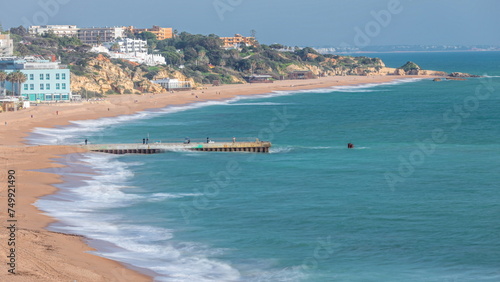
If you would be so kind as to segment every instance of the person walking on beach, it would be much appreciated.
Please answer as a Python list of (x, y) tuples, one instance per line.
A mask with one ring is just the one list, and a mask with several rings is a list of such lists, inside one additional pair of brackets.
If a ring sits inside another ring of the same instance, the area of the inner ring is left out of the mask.
[(87, 145), (88, 141), (89, 140), (85, 139), (85, 145)]

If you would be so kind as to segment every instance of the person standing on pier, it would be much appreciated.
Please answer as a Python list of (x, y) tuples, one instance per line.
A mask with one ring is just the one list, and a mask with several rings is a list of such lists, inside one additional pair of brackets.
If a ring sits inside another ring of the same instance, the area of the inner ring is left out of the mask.
[(234, 136), (232, 139), (233, 143), (236, 143), (236, 138)]
[(210, 141), (209, 137), (207, 137), (207, 143), (206, 141), (207, 145)]
[(146, 143), (145, 139), (146, 140), (145, 138), (142, 139), (143, 143), (144, 145)]

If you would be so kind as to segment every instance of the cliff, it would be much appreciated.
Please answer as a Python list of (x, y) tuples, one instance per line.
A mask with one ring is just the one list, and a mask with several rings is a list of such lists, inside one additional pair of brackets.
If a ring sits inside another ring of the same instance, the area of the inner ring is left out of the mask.
[[(178, 71), (170, 69), (165, 66), (149, 67), (123, 60), (112, 60), (100, 54), (83, 62), (78, 73), (73, 72), (71, 77), (72, 89), (73, 93), (94, 93), (99, 95), (116, 93), (123, 94), (158, 93), (167, 92), (164, 88), (150, 81), (166, 78), (172, 78), (191, 82), (193, 86), (200, 86), (204, 83), (213, 83), (216, 79), (226, 83), (247, 83), (244, 79), (245, 74), (226, 67), (199, 67), (195, 70), (189, 69)], [(273, 58), (277, 61), (272, 61), (268, 58), (263, 58), (251, 67), (257, 69), (256, 73), (265, 74), (270, 74), (277, 79), (281, 76), (285, 76), (291, 72), (299, 70), (310, 70), (315, 76), (376, 75), (426, 75), (460, 77), (472, 77), (472, 75), (460, 73), (449, 74), (445, 72), (421, 69), (416, 63), (409, 62), (398, 68), (392, 68), (386, 67), (383, 61), (377, 58), (339, 56), (329, 57), (319, 61), (317, 54), (306, 54), (306, 61), (293, 61), (282, 64), (276, 63), (281, 58)], [(204, 78), (200, 79), (201, 74)]]
[(144, 77), (145, 73), (139, 68), (129, 69), (111, 62), (108, 58), (102, 55), (98, 55), (97, 57), (87, 61), (84, 70), (85, 75), (77, 75), (73, 73), (71, 77), (71, 87), (73, 92), (78, 92), (85, 88), (86, 91), (104, 94), (108, 94), (117, 93), (121, 94), (128, 93), (128, 94), (145, 92), (165, 92), (165, 89), (159, 85), (151, 83), (149, 80)]

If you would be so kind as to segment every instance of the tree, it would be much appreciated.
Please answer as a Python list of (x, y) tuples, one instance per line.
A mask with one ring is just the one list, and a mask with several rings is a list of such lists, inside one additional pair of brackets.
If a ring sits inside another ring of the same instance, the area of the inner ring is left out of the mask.
[(25, 82), (27, 79), (26, 75), (23, 73), (19, 71), (15, 71), (8, 74), (6, 80), (12, 83), (13, 85), (13, 91), (15, 96), (19, 96), (21, 93), (21, 84)]
[(64, 36), (62, 37), (56, 37), (56, 39), (58, 42), (59, 46), (66, 47), (74, 48), (82, 45), (82, 42), (76, 37), (72, 37)]
[(134, 33), (129, 29), (126, 29), (124, 32), (125, 39), (126, 38), (136, 39), (136, 37)]
[(120, 45), (118, 43), (114, 43), (111, 47), (110, 50), (116, 52), (118, 52), (120, 49)]
[(10, 29), (10, 33), (18, 35), (22, 37), (23, 36), (24, 36), (28, 35), (28, 31), (21, 25), (22, 26), (16, 27), (18, 28), (14, 27)]
[(0, 71), (0, 85), (2, 89), (4, 88), (6, 79), (7, 79), (8, 74), (4, 71)]
[(198, 54), (194, 48), (190, 47), (188, 48), (186, 48), (183, 53), (184, 53), (184, 59), (188, 62), (195, 60), (198, 56)]
[(278, 50), (280, 49), (284, 49), (285, 47), (285, 46), (281, 44), (275, 43), (276, 44), (271, 44), (269, 47), (273, 49), (278, 49)]
[(144, 31), (146, 32), (142, 32), (138, 34), (137, 33), (137, 38), (140, 39), (147, 41), (148, 40), (157, 40), (157, 38), (155, 34), (150, 32)]
[(136, 35), (138, 39), (144, 40), (147, 41), (148, 49), (148, 50), (151, 54), (155, 48), (156, 50), (157, 43), (159, 42), (156, 35), (150, 32), (149, 32), (145, 31), (147, 32), (142, 32)]

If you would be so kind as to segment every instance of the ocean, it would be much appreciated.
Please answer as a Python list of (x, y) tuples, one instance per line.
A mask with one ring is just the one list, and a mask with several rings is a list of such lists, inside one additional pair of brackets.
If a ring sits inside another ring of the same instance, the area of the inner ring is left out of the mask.
[[(411, 60), (427, 69), (464, 72), (487, 76), (459, 81), (435, 82), (429, 79), (402, 79), (388, 83), (338, 87), (303, 91), (285, 91), (256, 96), (178, 106), (113, 118), (74, 122), (69, 126), (48, 129), (38, 128), (29, 136), (30, 144), (82, 144), (86, 138), (92, 143), (141, 142), (148, 137), (151, 143), (169, 140), (202, 139), (258, 138), (274, 143), (269, 154), (180, 151), (153, 155), (112, 155), (96, 153), (70, 154), (56, 161), (68, 166), (44, 170), (62, 175), (64, 183), (56, 185), (61, 191), (38, 200), (36, 206), (59, 221), (49, 226), (51, 230), (85, 236), (97, 255), (123, 262), (127, 266), (153, 275), (156, 281), (500, 281), (500, 52), (457, 52), (453, 53), (418, 53), (366, 54), (382, 58), (387, 66), (398, 67)], [(115, 275), (119, 281), (128, 281), (118, 270)], [(347, 143), (354, 143), (355, 149), (347, 149)]]

